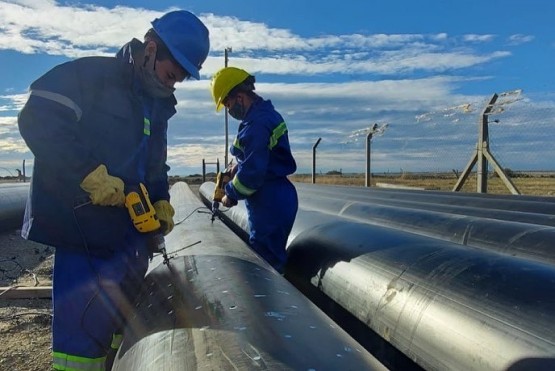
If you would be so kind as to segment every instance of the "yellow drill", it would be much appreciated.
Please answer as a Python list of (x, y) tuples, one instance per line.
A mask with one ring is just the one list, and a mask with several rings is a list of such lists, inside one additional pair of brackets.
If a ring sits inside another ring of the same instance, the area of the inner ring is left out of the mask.
[(164, 260), (164, 264), (168, 264), (169, 260), (166, 251), (164, 237), (160, 230), (161, 225), (154, 208), (151, 203), (145, 186), (141, 182), (138, 187), (132, 189), (126, 194), (125, 203), (135, 228), (142, 233), (149, 233), (148, 246), (149, 255), (154, 253), (152, 252), (161, 252)]
[(231, 174), (231, 170), (228, 166), (224, 171), (218, 172), (215, 186), (213, 195), (212, 212), (212, 221), (214, 221), (216, 213), (219, 207), (219, 204), (222, 200), (225, 195), (225, 185), (232, 179)]

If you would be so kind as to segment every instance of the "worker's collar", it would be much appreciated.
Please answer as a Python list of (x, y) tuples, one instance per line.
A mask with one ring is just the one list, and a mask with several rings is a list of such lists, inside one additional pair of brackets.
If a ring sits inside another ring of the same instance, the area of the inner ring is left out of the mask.
[(247, 107), (246, 112), (244, 118), (244, 120), (248, 118), (250, 114), (254, 111), (257, 106), (258, 106), (263, 102), (264, 102), (263, 98), (257, 95), (253, 98), (251, 98), (251, 101), (249, 106)]
[(158, 78), (154, 69), (155, 58), (151, 58), (150, 63), (147, 65), (145, 57), (145, 51), (144, 44), (134, 37), (131, 41), (121, 48), (117, 55), (123, 62), (131, 65), (133, 73), (133, 86), (135, 91), (141, 95), (145, 95), (157, 99), (171, 99), (174, 106), (176, 103), (173, 93), (175, 89), (165, 87)]
[(140, 61), (144, 55), (144, 51), (143, 44), (138, 39), (134, 38), (132, 40), (123, 46), (117, 54), (117, 58), (121, 59), (125, 63), (133, 65), (135, 64), (135, 61)]

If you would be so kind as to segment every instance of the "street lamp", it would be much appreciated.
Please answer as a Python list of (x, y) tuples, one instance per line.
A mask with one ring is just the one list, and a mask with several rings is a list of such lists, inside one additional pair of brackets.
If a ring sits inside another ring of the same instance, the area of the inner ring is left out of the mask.
[[(228, 113), (226, 108), (225, 111), (225, 140), (224, 161), (224, 166), (227, 167), (228, 165)], [(232, 48), (227, 46), (224, 50), (224, 67), (228, 67), (228, 53), (232, 53)]]

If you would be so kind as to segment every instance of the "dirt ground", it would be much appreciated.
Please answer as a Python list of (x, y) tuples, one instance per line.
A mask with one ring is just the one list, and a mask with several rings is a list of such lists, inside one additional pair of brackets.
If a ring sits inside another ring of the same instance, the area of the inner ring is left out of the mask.
[[(51, 369), (51, 299), (5, 299), (2, 290), (0, 292), (0, 370), (27, 371), (42, 371)], [(24, 240), (20, 235), (20, 230), (0, 233), (0, 287), (17, 286), (50, 286), (52, 277), (52, 265), (53, 249), (47, 246)]]

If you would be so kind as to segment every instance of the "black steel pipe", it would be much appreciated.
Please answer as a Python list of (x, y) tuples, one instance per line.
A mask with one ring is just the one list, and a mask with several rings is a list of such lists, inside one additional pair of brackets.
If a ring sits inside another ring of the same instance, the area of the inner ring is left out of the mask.
[(308, 210), (316, 210), (366, 223), (388, 227), (450, 241), (469, 246), (494, 250), (501, 253), (544, 262), (555, 263), (555, 249), (553, 245), (555, 238), (555, 227), (526, 223), (433, 211), (421, 209), (416, 209), (370, 203), (354, 202), (342, 202), (338, 200), (326, 202), (311, 196), (303, 198), (305, 194), (300, 191), (301, 207)]
[(518, 367), (523, 360), (541, 359), (545, 369), (555, 369), (555, 298), (555, 267), (548, 265), (501, 255), (391, 229), (338, 220), (303, 231), (288, 246), (289, 261), (285, 275), (298, 286), (310, 284), (317, 287), (337, 304), (351, 313), (427, 370), (498, 370)]
[(462, 194), (451, 192), (442, 192), (411, 190), (401, 190), (355, 187), (323, 185), (315, 185), (303, 183), (295, 183), (298, 192), (306, 195), (298, 201), (310, 203), (310, 199), (317, 199), (320, 204), (328, 204), (338, 206), (343, 205), (347, 202), (361, 202), (445, 212), (455, 214), (470, 215), (488, 218), (523, 222), (555, 226), (555, 197), (548, 197), (469, 194)]
[[(500, 253), (552, 264), (555, 263), (555, 248), (552, 243), (555, 239), (555, 227), (538, 224), (474, 216), (476, 210), (481, 210), (487, 213), (487, 209), (472, 207), (470, 215), (454, 214), (430, 210), (399, 207), (397, 203), (387, 205), (388, 199), (380, 200), (381, 204), (374, 203), (375, 199), (359, 197), (361, 201), (350, 201), (350, 196), (344, 191), (351, 188), (337, 187), (338, 193), (336, 198), (329, 197), (329, 193), (334, 187), (313, 186), (318, 189), (324, 188), (326, 192), (312, 192), (311, 187), (299, 187), (297, 183), (300, 210), (310, 210), (339, 216), (361, 222), (393, 228), (474, 247), (492, 250)], [(247, 231), (246, 211), (236, 208), (232, 208), (229, 215), (232, 220), (229, 224), (233, 229), (235, 224), (239, 224), (240, 229)], [(207, 186), (212, 183), (204, 183), (201, 187), (201, 193), (209, 195), (213, 186)], [(296, 225), (289, 238), (290, 242), (299, 229)], [(519, 211), (510, 211), (518, 219)], [(536, 213), (544, 218), (555, 217)], [(302, 219), (312, 220), (316, 217), (311, 217)], [(317, 197), (321, 193), (325, 193), (325, 196)], [(482, 195), (481, 199), (488, 199)], [(316, 225), (311, 221), (311, 226)], [(422, 204), (422, 208), (428, 205)]]
[[(287, 277), (315, 302), (322, 298), (316, 298), (315, 291), (319, 291), (332, 300), (327, 303), (326, 312), (330, 313), (343, 308), (426, 369), (435, 370), (453, 369), (476, 370), (524, 369), (551, 369), (555, 367), (555, 299), (552, 294), (555, 289), (555, 266), (546, 262), (537, 262), (478, 249), (405, 231), (349, 220), (337, 213), (325, 213), (320, 209), (307, 209), (303, 208), (305, 193), (303, 187), (298, 187), (300, 208), (288, 245), (289, 262), (287, 268)], [(338, 198), (350, 197), (343, 187), (339, 187)], [(494, 233), (501, 233), (492, 221), (488, 228)], [(232, 216), (245, 212), (239, 204)], [(204, 196), (204, 183), (200, 191)]]
[(0, 231), (3, 232), (15, 228), (21, 228), (22, 223), (30, 186), (30, 183), (2, 183), (0, 186)]
[(321, 195), (312, 192), (308, 189), (301, 187), (299, 192), (303, 192), (303, 198), (299, 200), (300, 206), (304, 206), (326, 211), (331, 210), (336, 214), (352, 203), (359, 203), (389, 206), (395, 206), (408, 209), (426, 210), (447, 213), (455, 215), (463, 215), (525, 223), (550, 226), (555, 226), (555, 214), (549, 214), (529, 212), (506, 210), (490, 209), (485, 207), (465, 206), (440, 203), (440, 199), (435, 202), (427, 202), (411, 201), (410, 199), (398, 198), (363, 197), (351, 196), (347, 193), (338, 191), (337, 195)]
[[(551, 196), (517, 195), (483, 193), (465, 192), (457, 192), (430, 190), (398, 188), (385, 188), (375, 187), (370, 190), (360, 187), (344, 185), (324, 184), (318, 184), (314, 191), (324, 193), (345, 193), (357, 195), (376, 196), (378, 195), (382, 198), (398, 198), (409, 199), (422, 198), (428, 202), (434, 199), (439, 199), (443, 198), (446, 202), (453, 204), (462, 204), (469, 203), (469, 206), (475, 205), (476, 201), (483, 206), (492, 209), (513, 209), (513, 205), (521, 203), (524, 204), (528, 203), (532, 204), (551, 203), (551, 207), (555, 206), (555, 197)], [(312, 189), (311, 184), (305, 183), (295, 183), (300, 188), (308, 187)], [(530, 208), (537, 212), (537, 205)]]
[(155, 257), (147, 273), (145, 285), (136, 303), (136, 307), (126, 326), (123, 342), (114, 362), (114, 370), (196, 370), (203, 369), (222, 370), (241, 369), (322, 370), (326, 369), (385, 370), (383, 365), (255, 253), (220, 221), (211, 222), (211, 216), (185, 183), (177, 183), (171, 188), (172, 202), (176, 210), (175, 220), (178, 224), (165, 240), (171, 258), (169, 265), (163, 265), (160, 256)]

